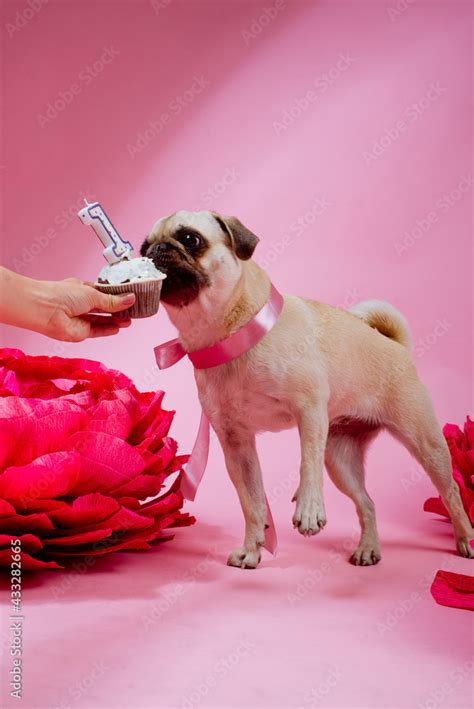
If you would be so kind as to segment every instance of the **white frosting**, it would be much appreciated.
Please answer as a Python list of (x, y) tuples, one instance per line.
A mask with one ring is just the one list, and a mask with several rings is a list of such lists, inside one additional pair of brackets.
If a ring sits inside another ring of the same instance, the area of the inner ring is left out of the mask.
[(146, 257), (139, 257), (131, 259), (123, 259), (117, 263), (104, 266), (100, 272), (99, 277), (100, 281), (106, 281), (110, 284), (117, 285), (129, 281), (137, 281), (163, 279), (167, 276), (158, 270), (155, 266), (152, 260)]

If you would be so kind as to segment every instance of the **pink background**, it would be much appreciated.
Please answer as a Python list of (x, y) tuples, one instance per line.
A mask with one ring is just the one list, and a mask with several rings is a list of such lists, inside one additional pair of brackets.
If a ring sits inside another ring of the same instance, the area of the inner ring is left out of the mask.
[[(180, 208), (209, 208), (237, 216), (261, 237), (256, 256), (280, 290), (344, 306), (374, 296), (398, 306), (411, 324), (419, 373), (432, 393), (440, 421), (461, 422), (472, 407), (472, 5), (467, 2), (345, 2), (165, 0), (49, 2), (33, 12), (25, 1), (2, 3), (4, 125), (2, 263), (35, 278), (58, 279), (72, 275), (93, 280), (102, 265), (100, 244), (75, 216), (84, 196), (100, 200), (123, 236), (139, 246), (156, 218)], [(355, 569), (336, 557), (355, 526), (353, 506), (327, 483), (328, 526), (320, 537), (305, 541), (291, 529), (291, 497), (297, 484), (298, 445), (295, 432), (260, 438), (261, 459), (280, 539), (277, 559), (265, 555), (260, 571), (244, 573), (224, 566), (228, 550), (241, 543), (242, 517), (216, 442), (200, 494), (192, 509), (199, 521), (170, 545), (147, 554), (124, 554), (98, 563), (87, 575), (36, 575), (27, 582), (28, 634), (25, 640), (25, 707), (311, 706), (366, 707), (468, 706), (473, 696), (464, 670), (469, 657), (467, 614), (435, 606), (427, 590), (437, 567), (467, 572), (468, 562), (454, 556), (449, 527), (421, 512), (424, 499), (434, 491), (407, 453), (387, 437), (380, 437), (369, 457), (369, 489), (377, 504), (384, 559), (376, 569)], [(1, 342), (37, 354), (93, 357), (132, 376), (141, 389), (166, 389), (165, 405), (178, 410), (172, 430), (184, 453), (192, 445), (199, 414), (191, 367), (185, 362), (161, 374), (154, 367), (152, 346), (175, 335), (163, 311), (114, 338), (69, 345), (7, 327)], [(160, 600), (167, 607), (150, 627), (142, 622)], [(299, 600), (291, 600), (301, 583), (311, 586)], [(85, 683), (100, 658), (106, 667)], [(394, 628), (381, 630), (392, 615)]]

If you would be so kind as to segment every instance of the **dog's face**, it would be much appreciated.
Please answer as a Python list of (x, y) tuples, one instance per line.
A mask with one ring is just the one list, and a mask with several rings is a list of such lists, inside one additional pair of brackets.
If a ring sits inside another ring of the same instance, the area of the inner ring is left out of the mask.
[(182, 210), (156, 222), (140, 250), (141, 255), (151, 258), (158, 269), (166, 274), (167, 278), (163, 282), (161, 298), (165, 304), (181, 307), (187, 305), (197, 298), (202, 289), (217, 288), (224, 283), (228, 285), (238, 281), (241, 271), (241, 261), (251, 258), (259, 239), (234, 217), (225, 217), (213, 212), (191, 212)]

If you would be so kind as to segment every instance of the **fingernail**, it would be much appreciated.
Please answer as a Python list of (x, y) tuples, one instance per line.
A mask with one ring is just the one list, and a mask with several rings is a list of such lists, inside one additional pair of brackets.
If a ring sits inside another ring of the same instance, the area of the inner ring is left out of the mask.
[(133, 293), (129, 293), (129, 294), (124, 295), (122, 299), (123, 304), (128, 305), (132, 305), (135, 301), (135, 296)]

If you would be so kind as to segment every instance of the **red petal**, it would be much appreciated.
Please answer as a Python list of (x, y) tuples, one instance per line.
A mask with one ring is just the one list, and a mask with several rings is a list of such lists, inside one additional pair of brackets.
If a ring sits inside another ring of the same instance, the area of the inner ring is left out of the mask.
[(435, 513), (449, 518), (449, 514), (443, 502), (440, 497), (436, 498), (430, 498), (425, 501), (423, 508), (424, 511)]
[(27, 498), (21, 501), (17, 499), (15, 501), (15, 506), (17, 511), (35, 512), (46, 512), (49, 516), (50, 511), (55, 511), (63, 507), (67, 507), (67, 503), (61, 500), (43, 499), (45, 500), (36, 500)]
[(66, 438), (84, 426), (87, 421), (87, 414), (72, 403), (60, 400), (31, 402), (13, 397), (0, 400), (0, 468), (10, 465), (22, 465), (30, 462), (42, 454), (61, 449)]
[(157, 502), (153, 501), (141, 506), (140, 511), (145, 514), (155, 517), (166, 514), (180, 508), (183, 502), (183, 497), (182, 493), (172, 493)]
[[(45, 562), (34, 558), (28, 554), (21, 552), (21, 560), (22, 570), (32, 571), (33, 570), (58, 569), (65, 568), (54, 561)], [(4, 551), (0, 551), (0, 567), (10, 567), (11, 561), (11, 552), (6, 550)]]
[(119, 508), (118, 502), (112, 498), (96, 493), (78, 497), (71, 505), (56, 511), (50, 512), (49, 517), (57, 526), (69, 528), (88, 525), (105, 520), (113, 515)]
[(121, 508), (114, 514), (106, 520), (102, 522), (93, 525), (93, 529), (99, 529), (105, 527), (114, 531), (126, 531), (136, 529), (142, 529), (150, 526), (154, 523), (151, 517), (145, 516), (125, 508)]
[(131, 418), (124, 404), (119, 400), (102, 400), (92, 413), (87, 429), (88, 430), (107, 433), (115, 436), (121, 439), (125, 440), (130, 432), (132, 424)]
[(63, 496), (69, 493), (76, 483), (80, 472), (80, 459), (78, 454), (74, 452), (57, 452), (47, 454), (38, 458), (28, 465), (7, 468), (0, 476), (0, 496), (9, 500), (20, 500), (42, 498), (53, 498)]
[(16, 514), (16, 511), (14, 507), (9, 502), (0, 499), (0, 519), (3, 517), (9, 517)]
[(20, 395), (20, 388), (18, 380), (14, 372), (11, 371), (4, 367), (0, 367), (0, 390), (6, 395)]
[(431, 588), (431, 592), (433, 597), (438, 604), (445, 606), (469, 610), (474, 610), (474, 577), (445, 571), (440, 569), (436, 575)]
[(124, 497), (117, 498), (117, 501), (120, 506), (135, 511), (141, 507), (140, 503), (138, 499), (131, 497), (124, 496)]
[(464, 425), (464, 432), (465, 438), (467, 442), (467, 446), (470, 450), (474, 451), (474, 421), (471, 420), (469, 416), (468, 416)]
[(147, 429), (163, 414), (163, 411), (161, 405), (164, 395), (164, 391), (157, 391), (144, 414), (136, 424), (130, 434), (129, 441), (134, 444), (137, 443), (145, 437)]
[(116, 498), (127, 496), (132, 496), (141, 500), (157, 495), (161, 489), (165, 478), (164, 474), (154, 475), (141, 474), (141, 475), (121, 486), (113, 490), (108, 493)]
[(74, 546), (98, 541), (110, 536), (113, 530), (106, 528), (103, 529), (100, 529), (77, 533), (73, 535), (58, 537), (50, 537), (44, 540), (45, 547), (48, 547), (52, 545), (59, 546)]
[(28, 534), (16, 536), (1, 534), (0, 537), (0, 548), (10, 548), (12, 540), (20, 539), (21, 543), (21, 549), (24, 551), (33, 552), (37, 551), (43, 547), (43, 543), (39, 538), (32, 534)]
[(177, 450), (177, 444), (175, 440), (169, 437), (163, 438), (163, 443), (159, 451), (146, 461), (146, 473), (159, 473), (168, 467), (174, 458)]
[(80, 453), (81, 461), (81, 469), (79, 479), (71, 492), (76, 495), (85, 494), (91, 492), (107, 492), (124, 484), (140, 474), (144, 467), (144, 462), (140, 454), (128, 444), (120, 439), (105, 433), (97, 433), (90, 431), (74, 434), (67, 443), (66, 447), (75, 450)]
[(33, 533), (38, 533), (48, 531), (54, 528), (47, 515), (43, 513), (35, 514), (24, 515), (18, 514), (11, 517), (4, 517), (0, 519), (0, 531), (8, 534)]

